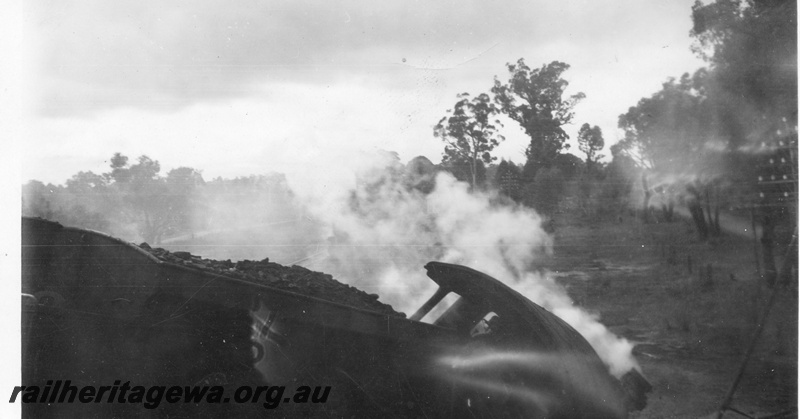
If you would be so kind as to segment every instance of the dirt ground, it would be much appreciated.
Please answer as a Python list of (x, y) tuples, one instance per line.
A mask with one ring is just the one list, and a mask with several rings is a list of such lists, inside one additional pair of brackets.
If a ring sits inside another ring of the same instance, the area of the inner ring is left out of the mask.
[[(636, 343), (634, 350), (644, 374), (654, 387), (646, 409), (632, 416), (636, 418), (680, 418), (713, 417), (731, 386), (773, 291), (758, 279), (752, 235), (728, 233), (704, 243), (698, 240), (691, 224), (685, 220), (663, 223), (644, 224), (633, 218), (587, 221), (555, 216), (555, 253), (544, 262), (544, 267), (554, 272), (576, 303), (596, 314), (612, 331)], [(789, 411), (784, 417), (797, 417), (798, 293), (796, 280), (792, 287), (778, 289), (777, 297), (731, 405), (738, 410), (756, 418)], [(744, 417), (730, 411), (724, 418)]]

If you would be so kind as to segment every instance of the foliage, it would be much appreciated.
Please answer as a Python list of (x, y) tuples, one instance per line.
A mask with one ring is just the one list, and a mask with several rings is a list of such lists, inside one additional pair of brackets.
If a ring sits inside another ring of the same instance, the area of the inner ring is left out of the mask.
[(499, 164), (495, 176), (495, 184), (503, 195), (507, 196), (513, 200), (519, 202), (522, 198), (521, 172), (520, 168), (510, 161), (503, 159)]
[(450, 116), (442, 118), (434, 128), (434, 136), (443, 140), (446, 144), (443, 159), (443, 164), (454, 167), (466, 165), (470, 172), (471, 186), (476, 187), (478, 179), (478, 163), (488, 164), (497, 159), (491, 155), (491, 151), (504, 140), (503, 136), (498, 134), (497, 127), (503, 125), (497, 120), (492, 121), (491, 118), (497, 113), (497, 109), (488, 94), (481, 94), (469, 100), (469, 93), (458, 94), (459, 101), (455, 105)]
[(192, 227), (192, 214), (197, 205), (194, 199), (197, 187), (203, 184), (202, 176), (196, 170), (184, 167), (172, 170), (164, 177), (160, 176), (160, 163), (145, 156), (138, 157), (137, 163), (130, 165), (128, 157), (116, 152), (111, 159), (109, 172), (98, 175), (92, 172), (79, 172), (66, 181), (64, 185), (46, 185), (34, 180), (23, 186), (23, 215), (37, 216), (61, 222), (67, 225), (98, 230), (130, 238), (134, 235), (151, 243), (157, 243), (166, 235), (189, 231)]
[(621, 214), (628, 205), (637, 172), (636, 164), (633, 159), (612, 146), (612, 161), (605, 167), (601, 198), (605, 203), (604, 208), (613, 209), (617, 214)]
[(441, 167), (444, 171), (451, 173), (457, 180), (469, 183), (475, 187), (482, 187), (486, 181), (486, 168), (482, 160), (478, 160), (474, 166), (467, 160), (450, 160), (442, 162)]
[(693, 27), (691, 34), (695, 39), (693, 50), (709, 63), (710, 79), (709, 88), (723, 135), (733, 148), (744, 144), (749, 136), (761, 134), (766, 128), (793, 126), (797, 125), (797, 5), (795, 0), (717, 0), (708, 4), (697, 1), (692, 8)]
[(112, 170), (108, 173), (104, 174), (107, 179), (123, 183), (128, 181), (130, 179), (128, 177), (130, 173), (128, 169), (128, 157), (121, 154), (122, 153), (116, 152), (112, 157), (110, 166)]
[(66, 188), (77, 194), (82, 194), (101, 193), (107, 190), (107, 184), (106, 177), (94, 173), (90, 171), (86, 172), (81, 171), (68, 180), (66, 182)]
[(26, 216), (37, 216), (60, 222), (65, 225), (92, 229), (105, 232), (130, 241), (146, 241), (153, 245), (166, 240), (184, 240), (205, 229), (216, 229), (216, 232), (250, 230), (255, 226), (289, 220), (299, 215), (284, 175), (275, 174), (228, 179), (218, 178), (206, 183), (200, 171), (187, 167), (176, 168), (162, 176), (160, 163), (146, 156), (140, 156), (132, 166), (126, 156), (117, 153), (112, 157), (109, 171), (100, 175), (90, 172), (79, 172), (66, 181), (64, 185), (47, 184), (34, 180), (23, 185), (22, 213)]
[[(760, 170), (757, 164), (752, 164), (754, 151), (762, 152), (759, 144), (779, 150), (786, 136), (797, 132), (797, 3), (793, 0), (717, 0), (707, 4), (696, 2), (692, 9), (693, 28), (691, 34), (695, 37), (694, 51), (709, 63), (710, 79), (708, 84), (709, 94), (714, 103), (715, 118), (720, 121), (718, 135), (726, 140), (729, 152), (727, 180), (738, 189), (743, 185), (752, 185)], [(762, 250), (767, 282), (773, 281), (775, 276), (774, 262), (772, 255), (773, 238), (780, 219), (791, 226), (796, 224), (796, 190), (797, 180), (796, 175), (790, 181), (795, 193), (791, 203), (787, 204), (768, 199), (751, 199), (739, 204), (755, 205), (762, 228)], [(733, 191), (733, 195), (749, 195), (740, 191)], [(781, 171), (774, 166), (770, 176)]]
[(570, 153), (564, 153), (556, 156), (553, 163), (553, 167), (558, 168), (565, 180), (572, 180), (581, 174), (584, 170), (584, 162), (576, 156)]
[(404, 182), (407, 188), (416, 190), (424, 194), (432, 192), (435, 186), (436, 166), (427, 158), (423, 156), (417, 156), (409, 161), (406, 165)]
[(564, 142), (569, 138), (562, 127), (573, 119), (573, 107), (586, 96), (581, 92), (564, 99), (564, 92), (569, 83), (561, 77), (563, 72), (569, 69), (569, 65), (561, 62), (555, 61), (533, 70), (525, 64), (524, 59), (519, 59), (516, 64), (507, 64), (510, 79), (504, 84), (496, 76), (492, 90), (495, 102), (499, 105), (501, 111), (519, 124), (531, 139), (526, 151), (527, 160), (525, 174), (526, 178), (533, 179), (541, 168), (550, 167), (558, 154), (570, 146)]
[(200, 172), (192, 168), (186, 167), (179, 167), (168, 172), (165, 180), (166, 192), (166, 203), (167, 212), (166, 216), (168, 225), (166, 233), (176, 234), (191, 231), (195, 221), (192, 215), (197, 212), (203, 212), (203, 202), (199, 196), (199, 190), (205, 183)]
[(598, 153), (603, 149), (605, 143), (603, 137), (602, 131), (598, 125), (592, 126), (585, 122), (581, 127), (578, 133), (578, 138), (579, 150), (585, 154), (586, 154), (586, 163), (588, 171), (592, 171), (597, 162), (604, 156)]
[(534, 208), (543, 214), (552, 215), (556, 213), (565, 188), (565, 175), (556, 167), (551, 167), (539, 171), (536, 176), (533, 182), (530, 182), (525, 185), (523, 191), (525, 204)]
[(176, 218), (170, 213), (173, 198), (169, 193), (164, 177), (159, 177), (160, 163), (146, 156), (140, 156), (137, 163), (129, 166), (127, 157), (117, 154), (112, 159), (110, 177), (113, 181), (112, 185), (121, 195), (123, 200), (126, 204), (127, 217), (137, 222), (140, 228), (139, 232), (145, 241), (151, 243), (158, 243), (170, 227), (170, 223)]
[[(796, 131), (797, 119), (797, 49), (796, 2), (784, 0), (715, 0), (709, 3), (697, 1), (692, 8), (694, 52), (708, 62), (708, 67), (699, 70), (690, 78), (687, 73), (678, 81), (670, 80), (652, 97), (643, 99), (619, 119), (619, 125), (625, 132), (625, 139), (615, 146), (616, 152), (623, 152), (636, 159), (640, 166), (651, 169), (659, 177), (677, 180), (679, 185), (667, 185), (663, 187), (681, 191), (702, 239), (720, 233), (719, 216), (721, 206), (758, 205), (764, 235), (768, 236), (780, 209), (775, 203), (759, 204), (752, 191), (759, 165), (754, 163), (754, 155), (763, 152), (761, 145), (778, 147), (779, 139)], [(653, 191), (644, 190), (646, 196)]]
[(113, 206), (108, 199), (105, 182), (103, 178), (91, 172), (80, 172), (66, 182), (67, 186), (49, 184), (45, 185), (41, 181), (31, 180), (22, 187), (22, 214), (27, 216), (40, 217), (52, 220), (58, 220), (68, 225), (101, 231), (106, 231), (109, 226), (109, 220), (102, 212)]
[(625, 136), (618, 146), (618, 151), (622, 151), (635, 159), (640, 166), (664, 173), (677, 173), (700, 170), (704, 168), (702, 159), (706, 144), (711, 137), (711, 126), (710, 110), (706, 99), (704, 85), (706, 74), (705, 70), (698, 70), (692, 77), (687, 72), (677, 81), (671, 78), (662, 85), (662, 89), (650, 97), (641, 99), (636, 106), (629, 108), (628, 112), (619, 116), (619, 127), (624, 130)]

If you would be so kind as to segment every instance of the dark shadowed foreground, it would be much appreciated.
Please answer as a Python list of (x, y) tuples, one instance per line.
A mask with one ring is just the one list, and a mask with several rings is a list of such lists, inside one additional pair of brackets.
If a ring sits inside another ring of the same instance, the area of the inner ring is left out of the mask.
[[(365, 293), (317, 272), (265, 262), (216, 262), (183, 253), (132, 245), (99, 233), (71, 228), (39, 219), (23, 219), (23, 386), (44, 386), (48, 380), (69, 380), (73, 386), (105, 386), (130, 381), (132, 386), (204, 386), (236, 395), (240, 386), (286, 388), (288, 392), (307, 386), (331, 389), (328, 395), (304, 402), (257, 399), (243, 403), (196, 401), (141, 403), (122, 402), (62, 403), (24, 403), (25, 417), (262, 417), (265, 409), (279, 409), (277, 413), (290, 416), (359, 417), (493, 417), (624, 418), (626, 406), (641, 408), (641, 396), (612, 377), (589, 344), (566, 323), (491, 277), (462, 266), (433, 262), (426, 265), (429, 277), (439, 285), (439, 291), (409, 319)], [(452, 305), (426, 322), (421, 322), (447, 294), (459, 296)], [(37, 400), (30, 387), (21, 397), (22, 402)]]

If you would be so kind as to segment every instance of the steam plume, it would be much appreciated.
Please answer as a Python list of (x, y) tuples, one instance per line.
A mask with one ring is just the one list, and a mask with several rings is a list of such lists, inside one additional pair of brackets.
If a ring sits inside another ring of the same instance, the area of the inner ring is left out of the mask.
[(542, 218), (531, 209), (510, 203), (491, 193), (476, 192), (446, 173), (436, 175), (434, 189), (427, 194), (410, 187), (409, 174), (394, 156), (385, 153), (376, 161), (359, 161), (354, 165), (359, 168), (353, 175), (317, 179), (314, 187), (305, 183), (313, 180), (306, 174), (300, 177), (287, 175), (287, 181), (312, 215), (330, 227), (326, 257), (312, 262), (310, 267), (332, 273), (339, 279), (380, 295), (382, 300), (407, 313), (412, 312), (435, 291), (436, 286), (424, 273), (423, 264), (433, 260), (466, 265), (495, 277), (560, 317), (578, 330), (593, 346), (613, 374), (619, 376), (638, 366), (631, 354), (632, 344), (612, 334), (593, 316), (576, 307), (563, 289), (548, 275), (537, 273), (535, 265), (537, 258), (551, 249), (552, 239), (541, 227)]

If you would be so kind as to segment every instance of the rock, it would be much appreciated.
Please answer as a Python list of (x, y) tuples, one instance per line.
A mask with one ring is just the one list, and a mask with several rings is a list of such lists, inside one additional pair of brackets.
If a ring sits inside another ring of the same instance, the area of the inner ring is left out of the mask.
[(178, 258), (182, 259), (187, 260), (191, 259), (192, 255), (188, 252), (180, 251), (176, 251), (178, 252), (173, 252), (172, 255)]
[(353, 307), (392, 316), (405, 317), (405, 314), (397, 312), (390, 306), (379, 302), (379, 294), (369, 294), (356, 288), (338, 281), (328, 274), (313, 271), (298, 265), (288, 267), (272, 262), (267, 258), (260, 261), (245, 260), (234, 262), (230, 260), (218, 261), (195, 256), (188, 252), (169, 252), (161, 248), (153, 249), (145, 244), (139, 246), (164, 262), (186, 266), (216, 274), (247, 281), (310, 296)]

